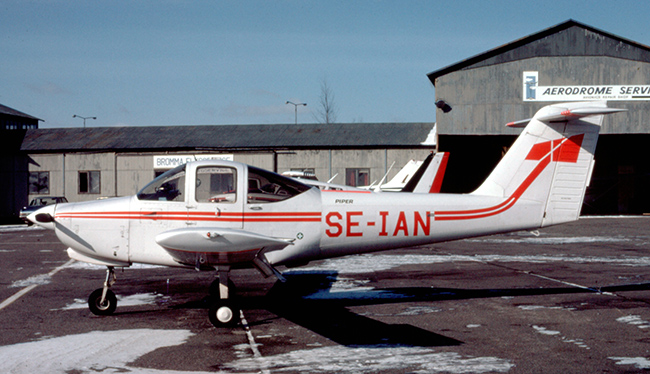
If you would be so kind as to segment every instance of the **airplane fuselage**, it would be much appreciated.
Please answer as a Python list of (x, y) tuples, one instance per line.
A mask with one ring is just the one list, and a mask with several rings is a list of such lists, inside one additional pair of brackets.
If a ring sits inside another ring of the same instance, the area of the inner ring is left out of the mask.
[[(540, 227), (539, 219), (525, 219), (540, 216), (531, 212), (543, 209), (540, 203), (521, 201), (516, 205), (504, 206), (506, 199), (471, 195), (392, 193), (376, 193), (368, 191), (337, 191), (312, 188), (286, 200), (269, 203), (243, 203), (240, 210), (225, 211), (224, 204), (215, 203), (193, 204), (188, 201), (173, 201), (141, 200), (136, 196), (89, 202), (64, 204), (58, 205), (54, 213), (56, 233), (60, 240), (71, 248), (71, 257), (86, 261), (115, 266), (128, 266), (134, 262), (170, 266), (202, 266), (209, 268), (219, 265), (248, 266), (262, 248), (257, 246), (227, 247), (217, 251), (202, 249), (202, 245), (209, 245), (211, 228), (239, 230), (291, 241), (265, 250), (265, 255), (271, 265), (300, 264), (315, 260), (424, 244), (507, 231)], [(193, 250), (186, 248), (171, 250), (156, 242), (157, 235), (174, 230), (190, 230), (200, 235)], [(504, 215), (521, 217), (503, 220)]]

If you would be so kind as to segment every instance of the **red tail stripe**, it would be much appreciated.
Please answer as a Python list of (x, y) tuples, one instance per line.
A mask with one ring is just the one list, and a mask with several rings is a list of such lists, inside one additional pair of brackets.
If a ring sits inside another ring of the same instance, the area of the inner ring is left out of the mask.
[[(434, 213), (434, 219), (439, 221), (448, 220), (462, 220), (483, 218), (493, 216), (501, 213), (511, 208), (542, 172), (550, 163), (552, 153), (550, 148), (545, 156), (513, 193), (510, 197), (503, 202), (495, 206), (481, 209), (458, 211), (442, 211)], [(534, 146), (529, 155), (533, 152)], [(580, 135), (580, 144), (582, 139)], [(535, 153), (539, 152), (535, 149)]]
[(430, 189), (429, 193), (440, 193), (441, 187), (446, 169), (449, 156), (449, 152), (444, 152), (437, 172), (432, 185)]

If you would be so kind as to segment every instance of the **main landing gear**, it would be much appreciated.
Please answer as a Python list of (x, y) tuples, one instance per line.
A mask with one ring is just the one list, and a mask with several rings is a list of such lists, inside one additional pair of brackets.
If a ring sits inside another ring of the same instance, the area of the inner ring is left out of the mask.
[(114, 268), (110, 265), (107, 269), (106, 279), (103, 287), (96, 290), (91, 293), (88, 300), (88, 305), (91, 312), (96, 315), (110, 315), (114, 313), (117, 305), (117, 299), (114, 293), (110, 288), (115, 282), (116, 278)]
[(240, 320), (240, 311), (237, 305), (229, 295), (234, 293), (234, 284), (229, 279), (230, 266), (218, 266), (218, 279), (214, 280), (210, 287), (210, 295), (215, 298), (211, 303), (209, 310), (209, 321), (216, 327), (231, 327), (237, 325)]

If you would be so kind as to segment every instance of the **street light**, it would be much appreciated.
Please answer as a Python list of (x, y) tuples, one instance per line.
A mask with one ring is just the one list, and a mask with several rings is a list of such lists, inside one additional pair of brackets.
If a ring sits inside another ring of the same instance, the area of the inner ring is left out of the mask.
[(286, 104), (289, 104), (294, 105), (295, 117), (295, 123), (297, 126), (297, 107), (300, 106), (307, 106), (307, 104), (305, 103), (294, 103), (290, 101), (286, 101), (285, 105)]
[(73, 114), (73, 118), (79, 118), (83, 119), (83, 126), (85, 129), (86, 125), (86, 119), (91, 119), (95, 120), (98, 118), (96, 117), (85, 117), (79, 116), (75, 114), (74, 116)]

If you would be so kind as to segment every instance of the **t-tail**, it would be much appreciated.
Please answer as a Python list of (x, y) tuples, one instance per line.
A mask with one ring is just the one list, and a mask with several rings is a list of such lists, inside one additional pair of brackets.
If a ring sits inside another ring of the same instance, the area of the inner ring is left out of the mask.
[(500, 197), (507, 199), (499, 209), (506, 209), (521, 200), (541, 204), (542, 208), (541, 227), (577, 220), (583, 203), (585, 192), (590, 180), (594, 164), (594, 154), (599, 132), (604, 115), (624, 111), (624, 109), (607, 108), (607, 102), (579, 102), (549, 105), (539, 110), (532, 119), (507, 124), (513, 127), (525, 127), (522, 133), (486, 180), (472, 195)]

